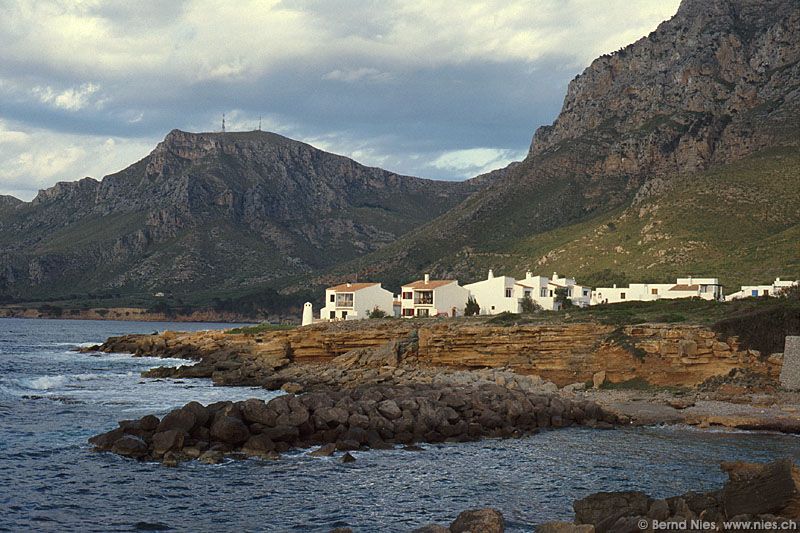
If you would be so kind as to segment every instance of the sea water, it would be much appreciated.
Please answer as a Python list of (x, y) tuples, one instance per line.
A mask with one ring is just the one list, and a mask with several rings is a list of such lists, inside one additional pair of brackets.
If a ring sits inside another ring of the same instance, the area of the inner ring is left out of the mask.
[(139, 373), (154, 366), (192, 363), (173, 359), (137, 358), (124, 354), (81, 354), (74, 347), (101, 342), (113, 334), (226, 327), (216, 324), (0, 319), (0, 531), (131, 531), (135, 530), (325, 532), (336, 526), (350, 526), (356, 531), (407, 531), (429, 522), (450, 523), (461, 510), (490, 506), (502, 511), (509, 531), (532, 531), (535, 525), (550, 520), (572, 520), (572, 501), (597, 491), (642, 490), (657, 498), (720, 487), (725, 479), (718, 462), (730, 460), (766, 461), (784, 457), (800, 458), (800, 440), (794, 436), (765, 433), (718, 432), (679, 427), (622, 429), (606, 431), (575, 428), (550, 431), (526, 438), (424, 446), (422, 453), (397, 450), (353, 452), (358, 461), (344, 465), (335, 458), (311, 458), (303, 450), (285, 454), (280, 461), (229, 461), (218, 466), (191, 462), (174, 469), (93, 451), (86, 439), (115, 427), (118, 420), (154, 413), (160, 415), (193, 400), (205, 403), (254, 397), (268, 400), (278, 393), (251, 387), (213, 387), (209, 380), (142, 379)]

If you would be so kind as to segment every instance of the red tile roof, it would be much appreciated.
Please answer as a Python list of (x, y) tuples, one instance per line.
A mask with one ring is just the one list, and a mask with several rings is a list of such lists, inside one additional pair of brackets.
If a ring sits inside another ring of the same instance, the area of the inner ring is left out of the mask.
[(370, 282), (364, 283), (358, 283), (342, 284), (330, 287), (326, 290), (331, 290), (335, 292), (352, 292), (377, 285), (380, 283)]
[(456, 280), (429, 280), (427, 283), (423, 280), (419, 280), (402, 285), (403, 288), (420, 289), (432, 289), (447, 285), (452, 283)]
[(699, 290), (699, 285), (694, 284), (692, 285), (679, 284), (672, 287), (668, 290), (675, 291), (694, 291)]

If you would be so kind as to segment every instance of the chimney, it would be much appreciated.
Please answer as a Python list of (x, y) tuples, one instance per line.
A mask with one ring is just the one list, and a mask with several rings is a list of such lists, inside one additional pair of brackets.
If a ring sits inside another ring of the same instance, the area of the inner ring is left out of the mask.
[(532, 277), (532, 272), (528, 270), (525, 274), (526, 279), (531, 279)]
[(552, 278), (555, 282), (558, 278), (557, 272), (553, 272), (553, 278)]
[(780, 276), (779, 278), (778, 276), (776, 279), (776, 284), (780, 282), (781, 280)]
[(489, 269), (488, 274), (488, 279), (490, 280), (494, 278), (493, 270), (491, 269)]
[(352, 286), (353, 285), (349, 282), (347, 282), (346, 285), (348, 288)]
[(617, 289), (615, 288), (617, 288), (617, 284), (613, 284), (613, 288)]
[(427, 284), (429, 283), (430, 279), (429, 273), (428, 275), (427, 272), (424, 276), (424, 283)]
[(691, 285), (692, 285), (692, 278), (691, 274), (688, 278), (688, 284)]

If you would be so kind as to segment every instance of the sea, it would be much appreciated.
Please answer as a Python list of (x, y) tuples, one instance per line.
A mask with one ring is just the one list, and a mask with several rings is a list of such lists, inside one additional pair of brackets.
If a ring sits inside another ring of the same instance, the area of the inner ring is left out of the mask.
[(140, 372), (156, 366), (192, 363), (176, 359), (135, 358), (126, 354), (90, 354), (74, 351), (77, 347), (98, 343), (113, 335), (170, 330), (220, 329), (231, 325), (183, 323), (0, 319), (0, 531), (207, 531), (326, 532), (335, 527), (350, 527), (357, 532), (406, 532), (432, 522), (448, 524), (464, 509), (494, 507), (503, 512), (508, 532), (532, 532), (538, 523), (573, 519), (572, 501), (598, 491), (642, 490), (657, 498), (720, 487), (726, 479), (718, 463), (733, 460), (764, 461), (787, 457), (800, 460), (800, 440), (795, 436), (767, 433), (699, 430), (687, 427), (651, 427), (609, 430), (570, 428), (545, 432), (525, 438), (423, 446), (423, 451), (386, 450), (353, 452), (356, 462), (344, 464), (335, 458), (310, 458), (304, 449), (285, 454), (279, 461), (245, 460), (208, 465), (192, 462), (172, 468), (93, 451), (86, 439), (116, 427), (118, 420), (136, 418), (151, 413), (161, 415), (192, 400), (205, 404), (221, 400), (274, 397), (280, 393), (252, 387), (214, 387), (208, 379), (143, 379)]

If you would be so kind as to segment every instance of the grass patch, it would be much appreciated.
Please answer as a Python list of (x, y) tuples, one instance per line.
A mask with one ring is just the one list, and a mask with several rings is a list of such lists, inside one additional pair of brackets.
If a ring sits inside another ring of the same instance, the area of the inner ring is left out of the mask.
[(250, 326), (235, 328), (228, 330), (224, 333), (231, 334), (256, 334), (284, 330), (290, 330), (295, 328), (298, 326), (285, 324), (273, 324), (265, 323), (252, 326)]

